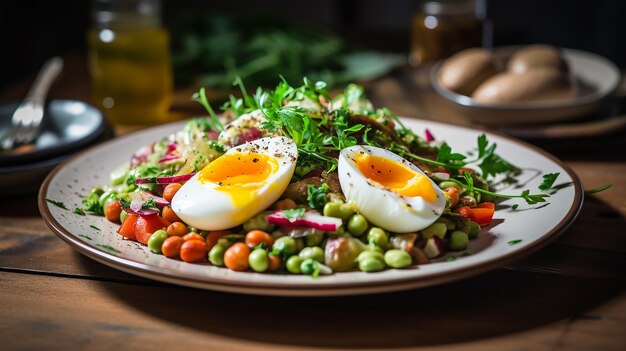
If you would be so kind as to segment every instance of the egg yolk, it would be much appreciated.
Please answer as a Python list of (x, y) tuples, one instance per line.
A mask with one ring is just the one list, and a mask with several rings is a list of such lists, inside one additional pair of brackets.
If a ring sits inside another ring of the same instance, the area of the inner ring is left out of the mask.
[(430, 202), (436, 199), (437, 195), (428, 177), (398, 162), (384, 157), (371, 155), (367, 153), (357, 155), (355, 162), (363, 176), (376, 183), (400, 195), (408, 197), (414, 197), (419, 196)]
[(202, 183), (213, 183), (218, 185), (216, 189), (230, 194), (233, 200), (236, 205), (242, 205), (248, 202), (254, 198), (254, 192), (267, 183), (268, 178), (278, 170), (278, 162), (274, 157), (263, 154), (255, 153), (234, 153), (223, 155), (210, 163), (201, 170), (198, 180)]

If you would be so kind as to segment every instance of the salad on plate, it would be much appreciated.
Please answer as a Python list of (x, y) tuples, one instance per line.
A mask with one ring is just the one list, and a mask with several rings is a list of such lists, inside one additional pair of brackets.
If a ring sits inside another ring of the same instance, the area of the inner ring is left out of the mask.
[(190, 263), (204, 263), (239, 271), (269, 272), (312, 275), (358, 270), (368, 272), (407, 268), (441, 259), (449, 252), (463, 252), (483, 228), (490, 225), (496, 208), (494, 201), (497, 197), (516, 198), (530, 204), (544, 202), (559, 173), (545, 174), (538, 194), (526, 189), (515, 195), (497, 193), (492, 185), (514, 182), (519, 169), (496, 153), (496, 146), (483, 134), (477, 137), (475, 149), (468, 155), (454, 152), (446, 142), (438, 139), (428, 130), (410, 130), (388, 108), (375, 109), (361, 86), (351, 85), (332, 97), (324, 82), (314, 82), (304, 78), (302, 86), (293, 86), (282, 80), (274, 90), (257, 89), (253, 95), (248, 94), (240, 79), (235, 82), (241, 89), (241, 99), (231, 96), (218, 116), (207, 100), (203, 88), (193, 97), (208, 110), (208, 117), (189, 120), (182, 130), (135, 151), (130, 158), (111, 173), (110, 184), (92, 189), (77, 212), (106, 216), (107, 220), (121, 224), (116, 234), (148, 246), (153, 254)]

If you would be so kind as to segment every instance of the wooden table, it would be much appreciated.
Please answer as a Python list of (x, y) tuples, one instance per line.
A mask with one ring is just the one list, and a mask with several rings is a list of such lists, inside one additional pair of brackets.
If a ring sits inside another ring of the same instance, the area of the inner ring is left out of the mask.
[[(610, 190), (587, 197), (578, 219), (559, 239), (537, 253), (512, 265), (468, 279), (439, 286), (395, 293), (331, 298), (284, 298), (238, 295), (180, 287), (142, 279), (107, 267), (79, 254), (55, 236), (39, 216), (35, 195), (4, 199), (0, 204), (0, 350), (91, 350), (107, 349), (199, 350), (390, 349), (413, 350), (430, 349), (465, 350), (625, 350), (626, 346), (626, 185), (625, 133), (617, 133), (588, 145), (556, 148), (555, 152), (579, 175), (588, 190), (611, 181), (614, 185)], [(375, 82), (370, 89), (377, 104), (388, 106), (399, 114), (454, 119), (436, 100), (432, 93), (415, 86), (402, 74)], [(84, 87), (89, 83), (79, 69), (68, 73), (57, 91), (57, 97), (87, 98)], [(19, 97), (27, 86), (26, 82), (0, 94), (3, 99)], [(451, 122), (466, 124), (457, 118)]]

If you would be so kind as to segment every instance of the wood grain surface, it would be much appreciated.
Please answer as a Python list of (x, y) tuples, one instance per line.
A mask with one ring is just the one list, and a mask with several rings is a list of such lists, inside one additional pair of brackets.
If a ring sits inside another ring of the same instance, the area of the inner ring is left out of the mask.
[[(456, 350), (626, 350), (626, 165), (624, 148), (616, 149), (597, 144), (577, 145), (570, 147), (561, 143), (552, 150), (576, 172), (588, 190), (612, 182), (612, 189), (586, 197), (578, 219), (558, 240), (536, 253), (509, 266), (468, 279), (439, 286), (393, 293), (332, 298), (284, 298), (240, 295), (186, 288), (147, 280), (109, 268), (79, 254), (54, 235), (39, 216), (35, 194), (0, 200), (0, 350), (109, 350), (113, 349), (188, 350), (329, 350), (333, 349)], [(459, 124), (468, 124), (438, 105), (415, 74), (409, 77), (392, 77), (379, 80), (370, 89), (376, 105), (389, 107), (400, 115), (432, 118)], [(64, 82), (64, 90), (57, 97), (81, 97), (76, 91), (86, 83), (82, 81)], [(626, 135), (618, 134), (599, 142), (626, 146)], [(19, 87), (7, 92), (0, 92), (0, 99), (15, 95)], [(534, 141), (539, 147), (547, 147), (551, 141)]]

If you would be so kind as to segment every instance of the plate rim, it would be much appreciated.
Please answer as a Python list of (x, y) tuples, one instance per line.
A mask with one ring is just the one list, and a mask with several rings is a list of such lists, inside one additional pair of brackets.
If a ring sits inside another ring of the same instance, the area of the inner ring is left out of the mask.
[(541, 148), (501, 133), (483, 128), (475, 128), (415, 118), (400, 117), (411, 120), (471, 131), (485, 132), (531, 150), (550, 160), (566, 171), (572, 180), (574, 195), (573, 201), (565, 216), (549, 231), (523, 249), (510, 252), (484, 262), (442, 273), (435, 272), (421, 277), (399, 277), (383, 281), (375, 281), (353, 282), (346, 285), (339, 282), (320, 285), (301, 283), (286, 286), (280, 283), (256, 281), (221, 281), (217, 282), (190, 276), (180, 277), (167, 273), (169, 269), (141, 263), (125, 258), (116, 256), (85, 243), (63, 227), (52, 214), (45, 199), (49, 187), (56, 174), (63, 169), (65, 165), (99, 148), (105, 147), (122, 139), (130, 139), (141, 133), (153, 132), (159, 129), (168, 129), (183, 121), (165, 124), (150, 128), (138, 130), (93, 146), (74, 155), (55, 167), (47, 176), (40, 187), (38, 195), (38, 207), (44, 221), (54, 234), (82, 254), (98, 262), (127, 273), (163, 282), (198, 288), (228, 292), (280, 296), (334, 296), (389, 292), (435, 285), (463, 279), (498, 268), (532, 254), (558, 238), (576, 219), (582, 207), (584, 198), (584, 188), (577, 174), (561, 160)]

